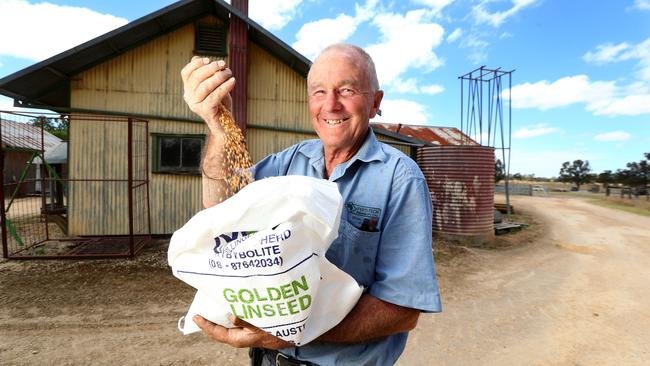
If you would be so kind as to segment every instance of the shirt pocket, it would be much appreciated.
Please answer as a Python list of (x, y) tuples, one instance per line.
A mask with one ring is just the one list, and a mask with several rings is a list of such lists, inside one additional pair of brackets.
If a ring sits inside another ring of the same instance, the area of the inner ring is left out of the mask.
[(377, 250), (381, 234), (381, 231), (369, 232), (358, 229), (346, 220), (342, 218), (339, 228), (339, 236), (332, 244), (326, 255), (327, 259), (352, 276), (357, 282), (365, 287), (369, 287), (374, 281), (374, 276)]

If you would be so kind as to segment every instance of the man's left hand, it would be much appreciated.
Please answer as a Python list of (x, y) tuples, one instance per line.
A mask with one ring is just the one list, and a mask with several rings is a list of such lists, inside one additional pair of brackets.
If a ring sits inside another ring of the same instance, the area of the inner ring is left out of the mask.
[(204, 333), (217, 342), (228, 344), (234, 347), (241, 348), (254, 347), (270, 349), (280, 349), (294, 347), (294, 345), (270, 334), (236, 317), (230, 319), (234, 326), (233, 328), (226, 328), (211, 322), (200, 316), (197, 315), (193, 317), (193, 321), (202, 329)]

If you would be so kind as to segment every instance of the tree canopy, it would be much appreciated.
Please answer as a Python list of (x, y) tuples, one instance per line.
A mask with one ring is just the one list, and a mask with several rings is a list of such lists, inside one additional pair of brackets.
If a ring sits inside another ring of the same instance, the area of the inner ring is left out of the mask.
[[(584, 171), (584, 166), (589, 167), (588, 161), (583, 163), (582, 160), (575, 160), (572, 165), (568, 162), (564, 162), (560, 171), (559, 181), (576, 183), (576, 185), (584, 184), (593, 180), (604, 185), (619, 184), (632, 187), (647, 186), (650, 182), (650, 152), (646, 152), (643, 159), (637, 162), (630, 162), (626, 164), (626, 168), (622, 169), (617, 169), (614, 173), (610, 170), (606, 170), (596, 175)], [(577, 177), (584, 176), (586, 180), (581, 179), (580, 184), (576, 182)]]
[(62, 118), (55, 118), (37, 117), (32, 120), (31, 124), (38, 127), (42, 126), (44, 130), (58, 137), (63, 140), (68, 140), (69, 124), (68, 119)]
[(567, 161), (563, 163), (559, 173), (559, 180), (563, 182), (567, 182), (574, 183), (579, 190), (581, 185), (592, 181), (593, 177), (590, 173), (591, 169), (588, 161), (584, 161), (579, 159), (572, 162)]

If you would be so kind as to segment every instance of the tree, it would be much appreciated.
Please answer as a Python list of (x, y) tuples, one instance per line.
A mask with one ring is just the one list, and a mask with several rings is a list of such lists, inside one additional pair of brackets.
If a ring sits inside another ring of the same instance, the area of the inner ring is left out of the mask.
[(495, 160), (495, 167), (494, 180), (495, 184), (504, 179), (505, 179), (505, 167), (503, 163), (502, 163), (500, 159)]
[(593, 177), (590, 173), (591, 169), (588, 161), (574, 160), (573, 163), (568, 162), (564, 162), (561, 169), (559, 173), (559, 180), (563, 182), (567, 182), (574, 183), (579, 191), (582, 184), (589, 183)]
[(35, 126), (40, 127), (42, 126), (44, 130), (58, 137), (63, 140), (68, 140), (69, 120), (64, 118), (53, 118), (45, 117), (41, 116), (34, 119), (29, 123)]
[(595, 181), (604, 185), (607, 186), (615, 182), (615, 177), (611, 170), (606, 170), (597, 175), (597, 177)]
[(634, 186), (641, 187), (641, 186), (645, 187), (650, 181), (650, 153), (645, 153), (644, 155), (646, 159), (638, 162), (631, 162), (626, 164), (627, 169), (618, 169), (614, 176), (617, 182), (627, 186), (634, 187)]

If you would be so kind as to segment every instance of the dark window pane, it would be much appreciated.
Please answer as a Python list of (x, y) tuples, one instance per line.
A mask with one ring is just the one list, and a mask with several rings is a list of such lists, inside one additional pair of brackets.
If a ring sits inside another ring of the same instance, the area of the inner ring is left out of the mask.
[(184, 138), (182, 141), (182, 166), (185, 168), (198, 168), (200, 162), (202, 142), (201, 139), (195, 138)]
[(162, 137), (159, 139), (160, 143), (160, 168), (176, 168), (180, 167), (181, 147), (181, 142), (179, 138), (175, 137)]

